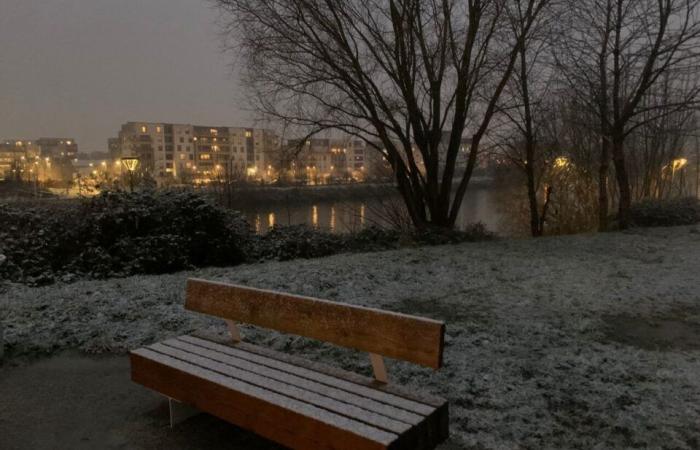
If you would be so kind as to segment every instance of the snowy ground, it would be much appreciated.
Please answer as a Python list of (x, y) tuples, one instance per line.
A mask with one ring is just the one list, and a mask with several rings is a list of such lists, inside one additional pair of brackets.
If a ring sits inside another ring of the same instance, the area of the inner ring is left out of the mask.
[[(184, 280), (191, 276), (242, 283), (433, 317), (447, 321), (446, 367), (436, 373), (399, 362), (390, 364), (393, 379), (449, 398), (452, 436), (445, 448), (503, 449), (516, 448), (700, 448), (700, 226), (533, 240), (513, 240), (354, 255), (340, 255), (322, 259), (202, 270), (163, 276), (145, 276), (33, 288), (16, 285), (0, 287), (0, 317), (5, 329), (6, 359), (74, 347), (93, 352), (123, 350), (203, 327), (218, 327), (217, 322), (185, 312), (182, 307)], [(367, 374), (368, 364), (365, 356), (300, 339), (246, 329), (248, 338)]]

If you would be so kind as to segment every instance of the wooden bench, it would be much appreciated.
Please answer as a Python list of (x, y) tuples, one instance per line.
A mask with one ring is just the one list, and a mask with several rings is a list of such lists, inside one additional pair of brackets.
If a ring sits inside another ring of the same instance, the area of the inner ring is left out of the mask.
[[(448, 404), (446, 400), (397, 386), (389, 383), (382, 355), (415, 363), (436, 369), (442, 366), (445, 323), (433, 320), (374, 309), (247, 287), (190, 279), (187, 284), (186, 306), (189, 310), (216, 316), (228, 320), (232, 341), (217, 341), (199, 334), (181, 336), (130, 352), (132, 380), (175, 400), (216, 416), (285, 446), (296, 449), (431, 449), (448, 437)], [(316, 339), (370, 353), (375, 378), (369, 378), (243, 342), (235, 322), (241, 322)]]

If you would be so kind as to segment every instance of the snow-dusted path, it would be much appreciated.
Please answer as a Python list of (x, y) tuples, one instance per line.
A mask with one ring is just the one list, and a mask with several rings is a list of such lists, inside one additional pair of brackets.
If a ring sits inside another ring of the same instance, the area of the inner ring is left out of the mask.
[[(162, 276), (145, 276), (35, 288), (12, 286), (0, 293), (0, 319), (5, 324), (6, 357), (74, 347), (90, 351), (119, 351), (205, 326), (219, 326), (216, 322), (182, 311), (184, 280), (191, 276), (230, 281), (439, 318), (447, 322), (446, 367), (437, 373), (396, 362), (389, 367), (394, 379), (450, 398), (452, 438), (445, 448), (622, 448), (629, 447), (683, 449), (700, 448), (700, 227), (680, 227), (620, 233), (412, 249), (372, 254), (342, 255), (321, 259), (202, 270)], [(359, 371), (368, 371), (366, 356), (299, 339), (247, 329), (247, 335), (255, 340)]]

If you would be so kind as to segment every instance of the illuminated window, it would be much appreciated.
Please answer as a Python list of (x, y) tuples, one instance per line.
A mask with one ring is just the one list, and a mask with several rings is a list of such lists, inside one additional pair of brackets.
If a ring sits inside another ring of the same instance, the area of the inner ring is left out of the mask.
[(218, 131), (219, 130), (214, 129), (210, 129), (210, 133), (213, 135), (217, 135)]
[(186, 159), (186, 155), (184, 154), (180, 154), (180, 158), (181, 160), (185, 160)]
[(201, 160), (207, 160), (211, 159), (211, 155), (209, 154), (201, 154), (200, 157)]
[(141, 126), (141, 131), (142, 133), (146, 133), (147, 131), (147, 127), (145, 126)]
[(248, 138), (252, 137), (252, 131), (246, 131), (245, 133), (245, 137)]
[(156, 132), (159, 133), (161, 132), (161, 127), (159, 126), (156, 127)]

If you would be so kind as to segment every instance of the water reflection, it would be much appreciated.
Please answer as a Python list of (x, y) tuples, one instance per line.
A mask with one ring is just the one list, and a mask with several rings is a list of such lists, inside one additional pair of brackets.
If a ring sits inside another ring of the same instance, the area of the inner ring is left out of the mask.
[[(354, 232), (372, 225), (383, 226), (389, 225), (390, 221), (386, 212), (387, 202), (378, 200), (358, 200), (339, 202), (318, 202), (314, 204), (277, 205), (266, 208), (262, 207), (243, 211), (257, 233), (264, 233), (275, 225), (287, 225), (306, 224), (335, 233)], [(492, 188), (475, 188), (467, 193), (457, 221), (457, 227), (461, 228), (475, 222), (482, 222), (489, 230), (501, 234), (510, 234), (512, 231), (504, 219), (504, 209), (498, 206), (504, 193)], [(395, 203), (400, 203), (400, 198), (390, 199)]]

